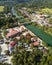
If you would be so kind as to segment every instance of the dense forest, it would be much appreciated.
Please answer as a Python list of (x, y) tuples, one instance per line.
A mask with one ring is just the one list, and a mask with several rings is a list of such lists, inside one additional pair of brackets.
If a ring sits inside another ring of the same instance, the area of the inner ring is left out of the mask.
[[(33, 7), (37, 8), (35, 7), (42, 8), (46, 8), (47, 7), (52, 8), (52, 0), (28, 0), (28, 2), (24, 3), (20, 3), (21, 7), (24, 6), (28, 7), (32, 7), (33, 9)], [(18, 4), (18, 6), (19, 6), (19, 5)]]
[[(32, 4), (33, 8), (34, 6), (39, 7), (37, 6), (41, 7), (47, 7), (51, 8), (52, 6), (52, 0), (34, 0), (30, 2), (32, 2), (31, 6)], [(39, 5), (37, 5), (37, 4), (38, 4)]]

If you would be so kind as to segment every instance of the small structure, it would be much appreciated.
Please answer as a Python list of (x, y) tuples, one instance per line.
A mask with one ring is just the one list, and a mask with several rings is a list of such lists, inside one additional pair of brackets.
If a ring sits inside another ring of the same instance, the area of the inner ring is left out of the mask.
[(9, 50), (11, 55), (14, 45), (15, 47), (16, 43), (15, 41), (11, 41), (9, 45)]
[(20, 26), (19, 31), (19, 32), (23, 32), (26, 28), (24, 26)]
[(32, 36), (31, 40), (32, 42), (36, 42), (37, 40), (37, 38), (33, 38)]
[(26, 36), (28, 33), (29, 32), (25, 32), (21, 34), (24, 36)]
[(20, 36), (17, 36), (16, 39), (19, 40), (20, 40)]
[(30, 38), (31, 40), (31, 34), (29, 33), (27, 33), (25, 37), (28, 39)]

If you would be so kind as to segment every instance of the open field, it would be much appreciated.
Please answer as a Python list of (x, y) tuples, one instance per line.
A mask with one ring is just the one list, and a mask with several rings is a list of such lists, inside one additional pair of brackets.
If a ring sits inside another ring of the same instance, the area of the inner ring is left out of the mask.
[(40, 9), (40, 10), (36, 12), (40, 14), (42, 13), (43, 15), (43, 13), (52, 14), (52, 8), (42, 8), (44, 9)]
[(50, 14), (52, 14), (52, 7), (51, 9), (49, 8), (46, 8), (42, 9), (42, 12)]
[(0, 6), (0, 12), (3, 12), (4, 10), (4, 6)]

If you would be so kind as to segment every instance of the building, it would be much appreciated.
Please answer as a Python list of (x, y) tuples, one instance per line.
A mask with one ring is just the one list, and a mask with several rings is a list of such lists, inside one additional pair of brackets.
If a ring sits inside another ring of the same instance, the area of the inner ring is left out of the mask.
[(36, 41), (36, 42), (31, 43), (35, 46), (39, 46), (40, 44), (40, 43)]
[(16, 44), (16, 42), (15, 41), (11, 41), (9, 45), (9, 49), (10, 53), (11, 54), (13, 50), (13, 48)]
[(11, 30), (10, 28), (9, 33), (7, 33), (6, 38), (11, 38), (15, 36), (19, 33), (19, 31), (12, 29)]

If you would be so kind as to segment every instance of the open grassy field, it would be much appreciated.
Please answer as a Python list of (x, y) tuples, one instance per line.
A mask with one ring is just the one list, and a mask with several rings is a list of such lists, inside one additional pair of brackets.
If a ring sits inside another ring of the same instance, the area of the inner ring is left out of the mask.
[(4, 10), (4, 6), (0, 6), (0, 12), (3, 12)]
[(46, 13), (47, 14), (51, 14), (52, 16), (52, 8), (42, 8), (44, 9), (40, 9), (39, 11), (35, 11), (39, 14), (43, 14)]
[(46, 8), (42, 9), (42, 12), (45, 13), (52, 14), (52, 7), (51, 9), (49, 8)]

